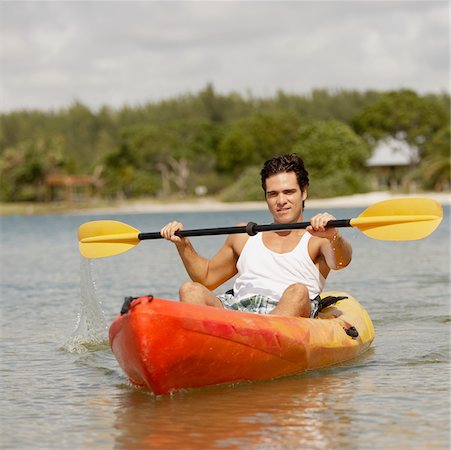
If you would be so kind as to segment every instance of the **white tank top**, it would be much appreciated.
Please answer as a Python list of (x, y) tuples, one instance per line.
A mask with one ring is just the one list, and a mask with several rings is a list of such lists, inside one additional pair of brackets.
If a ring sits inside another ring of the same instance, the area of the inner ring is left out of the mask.
[(311, 237), (309, 233), (305, 232), (297, 246), (292, 251), (285, 253), (276, 253), (267, 248), (263, 242), (262, 233), (250, 237), (247, 241), (237, 262), (238, 275), (234, 284), (234, 297), (239, 300), (256, 295), (263, 295), (278, 301), (289, 284), (300, 283), (307, 287), (311, 299), (315, 298), (323, 290), (325, 279), (314, 264), (308, 253), (308, 243)]

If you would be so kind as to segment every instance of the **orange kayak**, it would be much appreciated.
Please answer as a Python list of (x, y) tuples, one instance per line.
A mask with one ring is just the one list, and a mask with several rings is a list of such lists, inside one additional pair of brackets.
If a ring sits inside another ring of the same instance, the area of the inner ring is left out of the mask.
[(154, 298), (150, 296), (134, 299), (113, 322), (109, 331), (110, 346), (120, 365), (133, 385), (153, 391), (156, 395), (165, 394), (181, 389), (244, 381), (268, 380), (337, 364), (356, 357), (368, 349), (374, 338), (374, 328), (368, 313), (353, 297), (341, 292), (330, 292), (323, 295), (348, 297), (322, 310), (316, 319), (253, 314)]

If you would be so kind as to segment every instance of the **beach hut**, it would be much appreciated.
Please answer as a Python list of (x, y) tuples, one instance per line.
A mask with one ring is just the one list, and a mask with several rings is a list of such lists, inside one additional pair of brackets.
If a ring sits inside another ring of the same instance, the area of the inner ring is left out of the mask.
[(367, 160), (366, 164), (371, 170), (373, 186), (377, 190), (384, 189), (397, 190), (403, 187), (407, 187), (411, 190), (416, 189), (410, 182), (408, 187), (404, 180), (407, 173), (417, 165), (420, 159), (418, 147), (409, 145), (405, 140), (388, 137), (377, 141), (373, 149), (372, 156)]

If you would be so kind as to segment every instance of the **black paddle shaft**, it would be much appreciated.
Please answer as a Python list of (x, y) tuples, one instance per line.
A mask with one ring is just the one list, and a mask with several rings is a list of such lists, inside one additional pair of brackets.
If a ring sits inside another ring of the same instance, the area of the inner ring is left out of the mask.
[[(255, 235), (259, 232), (272, 231), (277, 231), (299, 229), (304, 229), (311, 224), (308, 222), (300, 222), (285, 224), (273, 224), (259, 225), (253, 222), (249, 222), (246, 226), (241, 226), (212, 228), (185, 230), (179, 231), (174, 234), (180, 237), (193, 237), (200, 236), (223, 235), (246, 233), (251, 236)], [(334, 228), (351, 227), (350, 223), (351, 219), (345, 219), (341, 220), (332, 220), (327, 223), (326, 228)], [(148, 233), (138, 233), (138, 239), (141, 240), (162, 239), (160, 232), (150, 232)]]

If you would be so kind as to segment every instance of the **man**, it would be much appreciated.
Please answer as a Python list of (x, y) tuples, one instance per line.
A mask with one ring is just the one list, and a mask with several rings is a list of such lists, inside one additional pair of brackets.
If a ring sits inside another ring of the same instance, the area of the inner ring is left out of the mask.
[[(186, 269), (192, 281), (182, 285), (180, 289), (180, 301), (264, 314), (274, 314), (290, 316), (316, 317), (319, 307), (319, 296), (330, 270), (342, 269), (351, 262), (352, 249), (349, 243), (342, 238), (337, 229), (324, 227), (334, 217), (326, 212), (314, 216), (306, 230), (293, 230), (261, 233), (251, 237), (246, 234), (231, 234), (215, 256), (210, 259), (204, 258), (197, 253), (188, 238), (179, 238), (175, 233), (184, 228), (180, 222), (171, 222), (161, 229), (161, 235), (175, 244)], [(276, 224), (302, 222), (304, 202), (307, 197), (308, 174), (301, 159), (293, 154), (285, 154), (266, 161), (261, 172), (261, 180), (268, 208)], [(237, 274), (232, 293), (217, 296), (212, 291)]]

